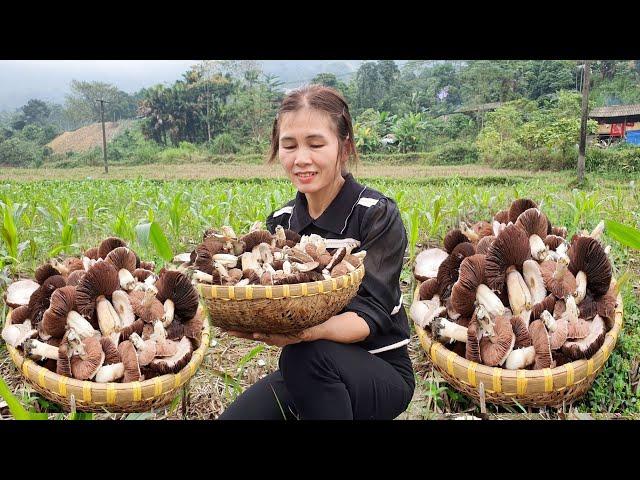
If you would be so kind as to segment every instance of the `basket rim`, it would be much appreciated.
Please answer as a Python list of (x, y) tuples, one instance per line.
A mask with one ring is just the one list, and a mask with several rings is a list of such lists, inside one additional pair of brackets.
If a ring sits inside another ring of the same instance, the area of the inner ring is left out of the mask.
[[(80, 380), (58, 374), (38, 364), (34, 360), (24, 357), (17, 348), (7, 344), (7, 349), (14, 364), (27, 383), (36, 384), (56, 397), (61, 397), (65, 400), (70, 400), (74, 390), (82, 394), (74, 396), (75, 400), (85, 405), (111, 407), (116, 407), (125, 401), (118, 402), (118, 394), (126, 392), (132, 393), (134, 403), (148, 403), (173, 391), (191, 379), (203, 361), (210, 342), (211, 328), (208, 315), (204, 314), (203, 327), (200, 346), (192, 352), (191, 359), (179, 372), (175, 373), (162, 375), (146, 380), (124, 383), (110, 382), (100, 383), (89, 380)], [(104, 395), (106, 391), (107, 402), (98, 402), (92, 400), (95, 394)], [(11, 324), (11, 313), (13, 309), (9, 308), (5, 324)], [(153, 394), (145, 397), (141, 392), (153, 389)], [(57, 391), (48, 387), (47, 382), (57, 385)]]
[[(479, 382), (475, 385), (469, 382), (469, 374), (464, 378), (456, 374), (455, 370), (452, 366), (454, 362), (468, 373), (481, 374), (491, 377), (499, 375), (501, 379), (509, 379), (518, 382), (527, 381), (538, 381), (545, 382), (557, 375), (571, 376), (573, 381), (547, 391), (549, 393), (560, 391), (573, 384), (577, 383), (595, 374), (604, 366), (614, 349), (623, 324), (623, 304), (622, 295), (618, 293), (614, 324), (612, 329), (605, 334), (605, 340), (602, 346), (588, 359), (575, 360), (553, 368), (530, 370), (524, 369), (510, 370), (503, 367), (492, 367), (469, 360), (448, 349), (440, 342), (431, 338), (430, 334), (417, 324), (413, 323), (419, 338), (421, 345), (425, 351), (431, 363), (438, 368), (446, 368), (438, 363), (438, 351), (442, 351), (442, 356), (446, 357), (447, 373), (456, 379), (472, 386), (478, 388)], [(586, 365), (587, 374), (582, 375), (574, 375)], [(597, 368), (595, 360), (598, 355), (602, 357)]]
[(204, 299), (237, 300), (272, 299), (307, 297), (322, 294), (330, 294), (361, 282), (365, 274), (364, 262), (353, 271), (344, 275), (326, 280), (293, 284), (277, 285), (222, 286), (203, 283), (196, 283), (196, 289)]

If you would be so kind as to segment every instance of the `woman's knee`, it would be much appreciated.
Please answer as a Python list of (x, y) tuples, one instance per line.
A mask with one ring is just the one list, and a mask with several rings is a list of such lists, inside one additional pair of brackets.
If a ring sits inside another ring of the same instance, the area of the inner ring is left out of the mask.
[(327, 340), (317, 340), (312, 342), (302, 342), (285, 346), (282, 350), (279, 361), (281, 369), (283, 364), (286, 365), (296, 365), (313, 361), (326, 355), (335, 343)]

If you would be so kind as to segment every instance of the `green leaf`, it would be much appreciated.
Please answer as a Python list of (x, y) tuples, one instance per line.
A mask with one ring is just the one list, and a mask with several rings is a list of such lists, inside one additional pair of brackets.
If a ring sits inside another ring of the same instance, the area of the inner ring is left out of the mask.
[(144, 420), (153, 419), (155, 418), (155, 414), (151, 412), (141, 412), (139, 413), (130, 413), (126, 415), (125, 420)]
[(150, 240), (157, 252), (165, 261), (171, 261), (173, 258), (173, 253), (165, 235), (157, 222), (152, 222), (139, 225), (135, 228), (138, 241), (142, 246), (147, 246)]
[(607, 234), (622, 244), (640, 251), (640, 230), (612, 220), (606, 220), (605, 223)]
[(11, 392), (2, 378), (0, 378), (0, 396), (2, 396), (7, 403), (11, 413), (16, 420), (33, 420), (48, 419), (48, 415), (45, 413), (39, 413), (27, 411), (20, 402)]

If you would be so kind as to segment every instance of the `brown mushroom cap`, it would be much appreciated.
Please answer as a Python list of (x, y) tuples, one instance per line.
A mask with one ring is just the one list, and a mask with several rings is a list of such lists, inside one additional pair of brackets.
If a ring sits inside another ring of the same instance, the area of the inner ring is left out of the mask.
[(300, 234), (290, 229), (284, 229), (285, 236), (287, 240), (294, 243), (294, 245), (300, 242), (301, 238)]
[(104, 261), (110, 262), (118, 270), (125, 269), (133, 273), (136, 269), (136, 256), (134, 252), (127, 247), (117, 247), (108, 253)]
[(121, 358), (116, 346), (110, 338), (106, 336), (102, 336), (100, 339), (100, 343), (102, 348), (105, 355), (104, 365), (116, 364), (121, 362)]
[(121, 360), (124, 366), (124, 372), (123, 382), (126, 383), (141, 380), (141, 374), (137, 351), (130, 340), (126, 340), (118, 345), (118, 353), (120, 354)]
[(61, 339), (64, 335), (66, 330), (67, 318), (68, 313), (75, 309), (76, 299), (76, 287), (72, 286), (65, 286), (59, 288), (54, 291), (50, 299), (50, 306), (44, 313), (41, 324), (42, 332), (51, 337)]
[(175, 314), (181, 321), (192, 318), (195, 314), (197, 310), (199, 302), (199, 297), (197, 292), (187, 277), (179, 271), (171, 271), (165, 270), (160, 272), (160, 276), (155, 285), (158, 290), (157, 296), (160, 302), (164, 303), (166, 299), (170, 299), (174, 302), (175, 308)]
[(532, 341), (526, 322), (519, 316), (512, 316), (510, 319), (513, 331), (516, 337), (514, 349), (528, 347), (532, 345)]
[[(607, 330), (609, 330), (613, 327), (615, 320), (615, 312), (617, 305), (617, 300), (610, 292), (597, 298), (595, 302), (596, 304), (597, 314), (604, 320)], [(585, 301), (583, 300), (580, 305)]]
[(474, 311), (474, 304), (476, 300), (476, 291), (479, 285), (484, 283), (485, 260), (485, 256), (480, 254), (474, 254), (463, 259), (459, 268), (459, 278), (453, 286), (451, 294), (451, 304), (454, 310), (464, 316), (471, 316)]
[(575, 275), (580, 271), (585, 272), (587, 279), (587, 287), (595, 297), (605, 294), (608, 290), (611, 282), (612, 274), (612, 270), (610, 261), (599, 241), (590, 237), (575, 237), (568, 251), (568, 255), (570, 259), (569, 270)]
[(83, 340), (85, 355), (75, 355), (70, 358), (71, 370), (73, 377), (79, 380), (88, 380), (92, 378), (103, 363), (105, 359), (105, 355), (102, 349), (101, 343), (97, 337), (88, 337)]
[(21, 324), (25, 322), (29, 317), (29, 310), (27, 305), (23, 305), (15, 309), (11, 312), (11, 324)]
[(542, 312), (546, 310), (550, 312), (554, 312), (554, 310), (556, 303), (556, 298), (554, 294), (549, 294), (540, 302), (532, 306), (531, 320), (536, 320), (540, 318)]
[(141, 262), (137, 265), (137, 269), (142, 269), (154, 272), (155, 268), (155, 262), (151, 261), (139, 261)]
[(513, 348), (514, 347), (516, 338), (511, 325), (510, 317), (505, 315), (496, 316), (494, 329), (495, 335), (492, 337), (483, 337), (480, 341), (480, 355), (485, 365), (490, 366), (495, 366), (502, 365)]
[(437, 276), (438, 270), (441, 265), (449, 256), (446, 251), (439, 248), (427, 248), (429, 249), (422, 250), (416, 257), (414, 262), (413, 271), (414, 278), (419, 281), (425, 281), (429, 278), (434, 278)]
[(419, 288), (419, 300), (432, 300), (433, 296), (438, 294), (439, 286), (436, 278), (431, 278), (423, 282), (422, 282)]
[(467, 328), (467, 341), (466, 345), (465, 358), (470, 361), (478, 363), (482, 363), (480, 352), (480, 326), (475, 313), (474, 314)]
[(538, 208), (530, 208), (521, 213), (517, 218), (515, 224), (522, 228), (530, 235), (537, 235), (543, 240), (547, 235), (547, 231), (549, 222), (545, 214), (541, 212)]
[(156, 358), (149, 365), (150, 369), (162, 374), (175, 373), (179, 371), (187, 365), (191, 358), (193, 350), (190, 340), (186, 337), (183, 337), (178, 343), (178, 347), (176, 353), (170, 357)]
[(184, 335), (191, 340), (195, 350), (201, 346), (202, 333), (204, 325), (204, 311), (202, 307), (203, 306), (199, 306), (195, 316), (191, 319), (187, 321), (183, 324), (184, 328)]
[(164, 315), (164, 305), (155, 297), (148, 299), (146, 305), (144, 303), (146, 298), (149, 294), (143, 291), (131, 291), (129, 294), (129, 298), (134, 315), (146, 323), (151, 323), (157, 319), (162, 319)]
[(439, 292), (441, 299), (445, 299), (449, 297), (454, 284), (458, 280), (459, 272), (459, 268), (462, 262), (465, 258), (475, 254), (475, 249), (470, 242), (464, 242), (457, 245), (449, 256), (440, 264), (436, 278), (440, 287), (440, 292)]
[(568, 337), (568, 322), (565, 315), (555, 319), (556, 326), (555, 331), (549, 333), (549, 338), (550, 346), (551, 350), (559, 350), (566, 341)]
[(445, 251), (450, 254), (457, 245), (464, 242), (469, 242), (469, 239), (464, 235), (460, 229), (456, 228), (451, 230), (446, 234), (443, 242)]
[(55, 372), (59, 375), (68, 377), (72, 377), (71, 367), (70, 360), (68, 356), (68, 347), (67, 342), (63, 340), (58, 348), (58, 359)]
[(80, 270), (84, 271), (84, 265), (82, 259), (75, 257), (69, 257), (64, 260), (63, 265), (67, 270), (69, 274), (75, 271), (79, 271)]
[(84, 256), (85, 256), (92, 260), (97, 260), (102, 257), (99, 256), (98, 247), (94, 247), (90, 248), (84, 252)]
[(265, 230), (255, 230), (239, 238), (244, 242), (246, 251), (250, 251), (256, 246), (262, 243), (272, 244), (274, 237), (269, 231)]
[(578, 306), (579, 317), (586, 320), (592, 320), (598, 312), (598, 305), (591, 294), (586, 294), (584, 298)]
[(38, 325), (41, 321), (45, 311), (50, 307), (50, 298), (56, 289), (66, 286), (66, 282), (61, 275), (55, 275), (47, 278), (43, 283), (30, 297), (28, 306), (29, 310), (29, 317), (31, 319), (34, 326)]
[(574, 275), (567, 269), (561, 278), (554, 278), (554, 274), (559, 267), (558, 262), (550, 260), (545, 260), (540, 265), (540, 269), (544, 282), (545, 288), (558, 298), (564, 298), (567, 294), (572, 294), (576, 291), (577, 283)]
[(60, 272), (49, 263), (47, 263), (38, 267), (35, 272), (35, 279), (39, 285), (41, 284), (48, 278), (55, 275), (60, 275)]
[(75, 270), (71, 272), (67, 278), (67, 285), (70, 286), (77, 286), (80, 282), (80, 281), (84, 276), (86, 272), (83, 270)]
[(553, 234), (548, 234), (543, 240), (544, 244), (551, 250), (555, 251), (560, 245), (564, 243), (564, 238)]
[(560, 227), (552, 226), (550, 234), (558, 236), (566, 239), (568, 232), (566, 227)]
[[(123, 327), (120, 331), (120, 340), (123, 341), (128, 340), (130, 336), (134, 332), (141, 336), (143, 335), (143, 331), (145, 324), (144, 320), (140, 319), (136, 319), (131, 325)], [(171, 322), (174, 323), (176, 322)]]
[(492, 225), (488, 222), (484, 221), (479, 221), (471, 225), (471, 229), (481, 238), (488, 236), (493, 235), (493, 229)]
[(119, 247), (126, 247), (126, 242), (118, 237), (109, 237), (102, 241), (98, 247), (98, 257), (104, 259), (105, 259), (110, 252), (115, 249)]
[(535, 360), (533, 368), (536, 369), (550, 368), (552, 364), (552, 356), (549, 339), (548, 332), (542, 320), (535, 320), (529, 324), (529, 330), (535, 351)]
[(488, 252), (491, 245), (495, 239), (496, 238), (492, 233), (491, 235), (483, 236), (478, 242), (476, 246), (476, 251), (478, 254), (482, 254), (486, 255)]
[(509, 211), (507, 210), (502, 210), (495, 214), (493, 218), (496, 222), (507, 224), (509, 221)]
[(505, 289), (506, 273), (508, 266), (514, 266), (521, 271), (524, 261), (530, 258), (530, 246), (527, 233), (521, 228), (515, 225), (508, 225), (496, 238), (490, 247), (486, 256), (485, 273), (486, 283), (489, 288), (501, 292)]
[(77, 311), (87, 319), (91, 320), (94, 316), (96, 305), (96, 300), (98, 296), (103, 295), (109, 298), (115, 290), (119, 289), (119, 281), (118, 272), (114, 266), (110, 263), (105, 261), (101, 261), (90, 267), (76, 288), (76, 303)]
[(562, 352), (570, 358), (574, 360), (589, 358), (595, 354), (604, 342), (606, 333), (604, 320), (597, 314), (590, 323), (590, 328), (589, 333), (585, 338), (575, 341), (566, 341), (562, 347)]
[(141, 268), (138, 268), (134, 270), (132, 274), (136, 280), (140, 282), (144, 282), (148, 277), (156, 275), (153, 271)]
[[(525, 198), (521, 198), (523, 199), (518, 199), (513, 202), (512, 203), (509, 209), (508, 218), (509, 221), (515, 224), (519, 216), (524, 212), (529, 209), (533, 208), (537, 208), (538, 206), (533, 200)], [(506, 221), (501, 223), (507, 223)]]

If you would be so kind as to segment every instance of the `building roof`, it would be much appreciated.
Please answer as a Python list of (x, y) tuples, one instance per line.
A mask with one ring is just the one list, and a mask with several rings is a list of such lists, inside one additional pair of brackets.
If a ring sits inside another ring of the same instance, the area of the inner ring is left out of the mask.
[(599, 118), (618, 117), (633, 116), (640, 115), (640, 104), (634, 104), (630, 105), (619, 105), (615, 106), (601, 107), (593, 108), (589, 113), (589, 118)]
[(452, 113), (463, 113), (483, 111), (494, 110), (502, 105), (502, 102), (492, 102), (473, 106), (464, 106), (457, 109)]

